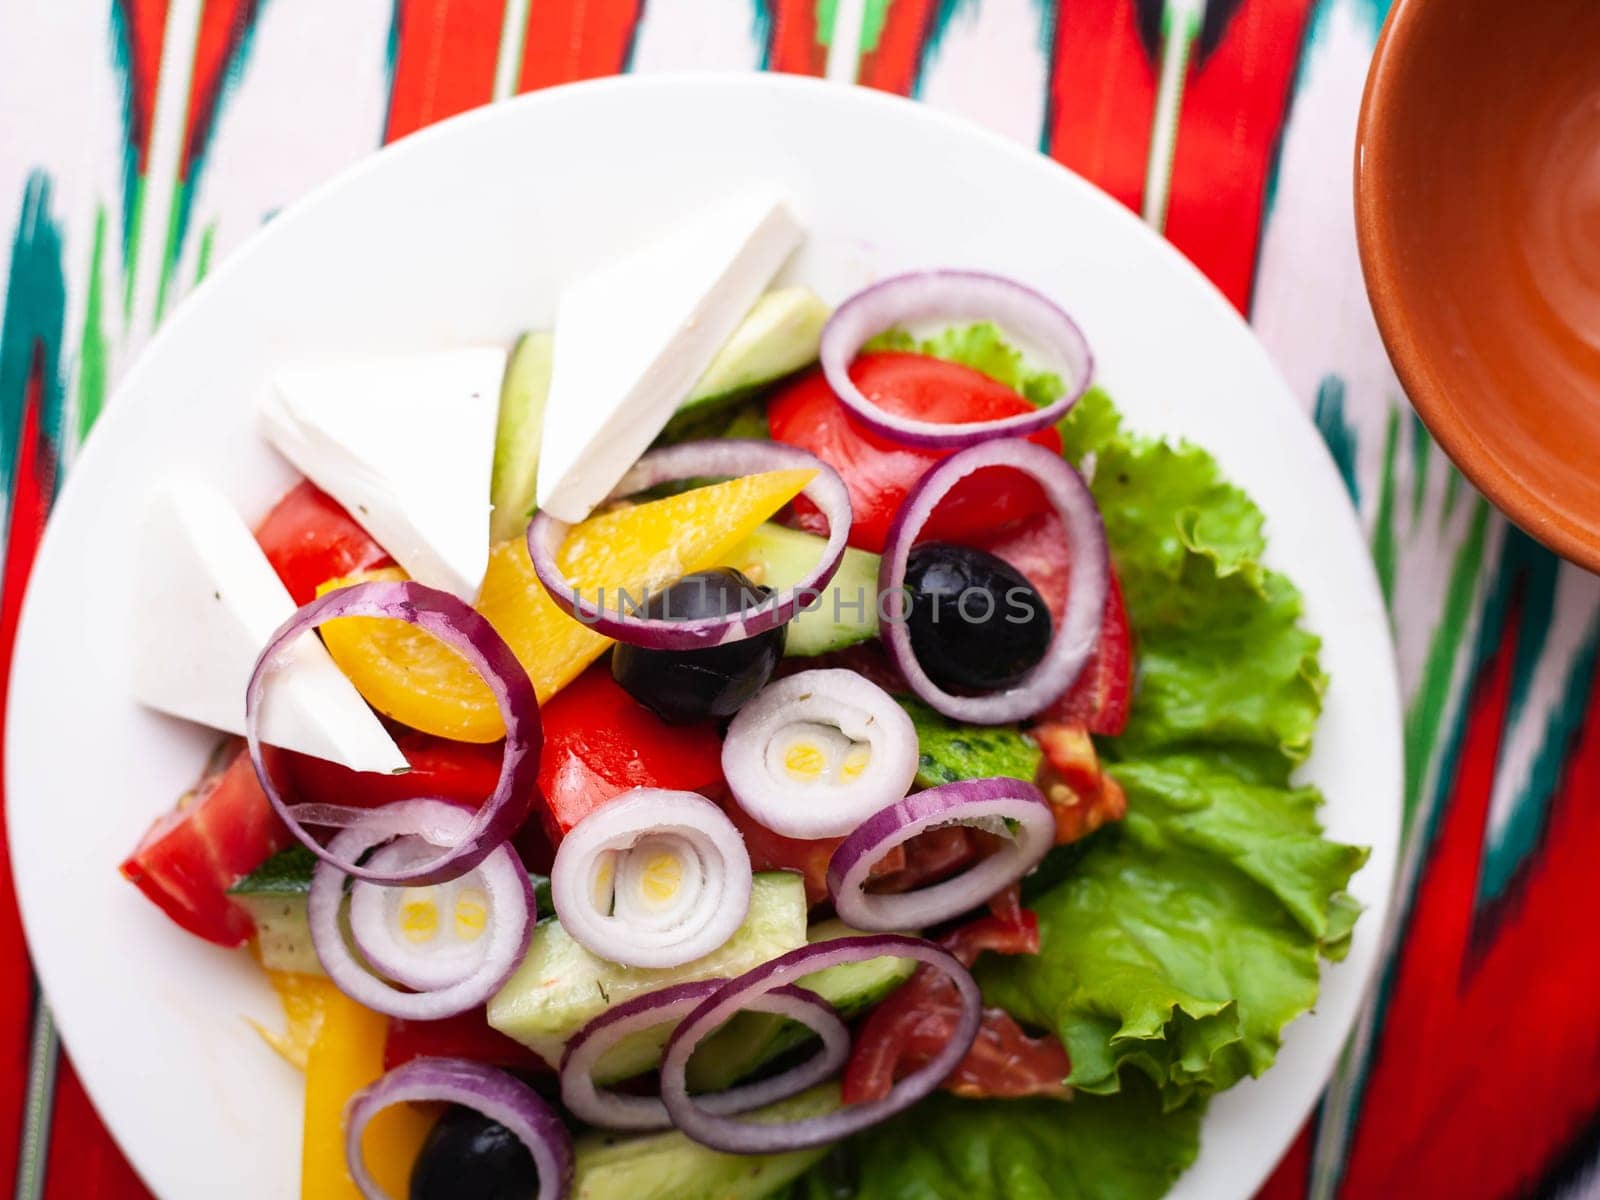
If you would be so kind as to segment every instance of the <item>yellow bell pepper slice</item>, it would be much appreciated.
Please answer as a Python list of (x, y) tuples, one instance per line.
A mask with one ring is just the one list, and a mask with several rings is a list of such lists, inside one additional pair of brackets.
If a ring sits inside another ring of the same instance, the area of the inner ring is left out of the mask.
[[(351, 1095), (381, 1077), (388, 1018), (345, 997), (329, 980), (301, 975), (292, 992), (317, 1009), (316, 1028), (306, 1052), (306, 1094), (302, 1157), (301, 1200), (361, 1200), (346, 1165), (344, 1111)], [(362, 1139), (366, 1162), (375, 1179), (393, 1197), (408, 1193), (411, 1169), (434, 1120), (411, 1105), (398, 1104), (375, 1116)], [(289, 1009), (292, 1028), (296, 1013)]]
[(286, 1018), (286, 1029), (281, 1034), (254, 1021), (250, 1022), (264, 1041), (290, 1063), (303, 1071), (307, 1068), (310, 1047), (320, 1029), (324, 1010), (323, 1001), (327, 980), (319, 977), (294, 972), (267, 970), (267, 975), (275, 991)]
[[(685, 575), (721, 564), (757, 527), (784, 507), (815, 475), (800, 468), (747, 476), (642, 504), (601, 513), (572, 528), (558, 553), (558, 562), (580, 593), (592, 600), (605, 587), (609, 608), (619, 586), (637, 598), (644, 589), (658, 590)], [(492, 742), (504, 736), (502, 717), (485, 683), (456, 654), (417, 627), (383, 618), (342, 618), (323, 625), (322, 638), (338, 665), (375, 709), (412, 728), (457, 741)], [(530, 676), (542, 703), (603, 653), (612, 641), (559, 610), (537, 579), (522, 537), (495, 546), (476, 606), (504, 638)], [(321, 592), (367, 579), (405, 579), (403, 571), (393, 568), (326, 583)]]

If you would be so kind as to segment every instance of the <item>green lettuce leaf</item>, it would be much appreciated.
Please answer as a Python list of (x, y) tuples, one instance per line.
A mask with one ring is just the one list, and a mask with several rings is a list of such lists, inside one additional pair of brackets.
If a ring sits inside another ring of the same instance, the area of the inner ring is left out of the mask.
[(1317, 662), (1318, 639), (1299, 627), (1300, 597), (1291, 582), (1261, 566), (1263, 515), (1242, 491), (1223, 480), (1212, 457), (1199, 448), (1125, 435), (1108, 397), (1092, 390), (1061, 424), (1065, 453), (1090, 472), (1136, 639), (1139, 688), (1130, 726), (1113, 753), (1141, 754), (1193, 744), (1259, 755), (1262, 767), (1279, 780), (1308, 752), (1325, 680)]
[[(1073, 1102), (960, 1101), (941, 1095), (847, 1144), (843, 1155), (857, 1173), (842, 1191), (825, 1164), (803, 1181), (795, 1200), (847, 1194), (866, 1200), (1007, 1200), (1052, 1197), (1137, 1200), (1162, 1195), (1196, 1153), (1199, 1121), (1207, 1096), (1271, 1066), (1285, 1026), (1316, 1001), (1320, 957), (1342, 957), (1360, 909), (1344, 890), (1367, 853), (1324, 839), (1316, 816), (1320, 795), (1290, 780), (1309, 749), (1324, 686), (1316, 638), (1300, 627), (1301, 599), (1291, 583), (1262, 565), (1264, 517), (1203, 450), (1130, 435), (1106, 395), (1092, 390), (1061, 424), (1064, 452), (1091, 480), (1128, 605), (1137, 672), (1131, 718), (1125, 734), (1099, 743), (1106, 767), (1128, 792), (1129, 818), (1080, 844), (1055, 850), (1023, 889), (1042, 926), (1039, 956), (983, 956), (976, 971), (987, 1001), (1061, 1037), (1072, 1058)], [(899, 333), (892, 344), (956, 358), (1016, 387), (1022, 356), (994, 352), (980, 326), (917, 341)]]
[(1316, 830), (1316, 792), (1251, 782), (1225, 763), (1198, 754), (1118, 763), (1113, 772), (1128, 792), (1129, 815), (1123, 826), (1104, 835), (1063, 882), (1031, 903), (1042, 924), (1040, 955), (987, 959), (979, 966), (986, 997), (1026, 1022), (1056, 1030), (1070, 1053), (1073, 1084), (1088, 1093), (1114, 1093), (1123, 1083), (1122, 1067), (1138, 1069), (1160, 1087), (1167, 1106), (1183, 1105), (1194, 1093), (1221, 1090), (1272, 1065), (1284, 1025), (1311, 1007), (1317, 995), (1319, 949), (1330, 934), (1348, 940), (1347, 908), (1338, 897), (1366, 853), (1324, 840)]
[(1324, 685), (1315, 638), (1300, 627), (1300, 596), (1289, 582), (1261, 565), (1262, 517), (1246, 496), (1225, 482), (1205, 451), (1126, 435), (1104, 394), (1090, 393), (1062, 426), (1066, 452), (1090, 472), (1134, 628), (1138, 676), (1128, 731), (1100, 746), (1109, 768), (1129, 794), (1129, 819), (1099, 837), (1058, 884), (1030, 901), (1040, 917), (1044, 945), (1038, 957), (992, 958), (979, 965), (987, 1000), (1060, 1035), (1073, 1060), (1072, 1084), (1090, 1093), (1115, 1093), (1128, 1066), (1152, 1079), (1169, 1108), (1263, 1072), (1275, 1058), (1283, 1027), (1316, 1001), (1319, 955), (1342, 955), (1357, 911), (1344, 890), (1366, 852), (1324, 840), (1315, 814), (1321, 799), (1313, 789), (1289, 786), (1290, 773), (1308, 751)]
[(1116, 1097), (1081, 1097), (1068, 1104), (1047, 1100), (971, 1102), (940, 1094), (852, 1143), (847, 1153), (820, 1168), (792, 1193), (791, 1200), (822, 1200), (843, 1194), (866, 1200), (1149, 1200), (1163, 1195), (1197, 1154), (1201, 1103), (1164, 1115), (1152, 1088), (1135, 1084)]
[(993, 322), (980, 322), (971, 325), (951, 327), (921, 340), (903, 329), (891, 329), (872, 338), (865, 346), (865, 350), (899, 350), (926, 354), (970, 367), (1015, 390), (1035, 406), (1043, 407), (1064, 395), (1065, 387), (1059, 375), (1031, 367), (1021, 352), (1006, 341), (998, 327)]

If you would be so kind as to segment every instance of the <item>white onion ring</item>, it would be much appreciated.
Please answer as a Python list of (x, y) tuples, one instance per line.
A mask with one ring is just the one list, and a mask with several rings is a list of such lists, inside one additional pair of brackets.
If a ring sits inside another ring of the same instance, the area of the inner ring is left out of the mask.
[(1070, 687), (1092, 655), (1098, 642), (1110, 580), (1110, 566), (1102, 519), (1088, 486), (1068, 462), (1045, 448), (1020, 439), (998, 439), (971, 446), (940, 462), (919, 480), (896, 515), (886, 543), (878, 580), (881, 594), (904, 594), (908, 559), (919, 534), (941, 502), (958, 483), (974, 473), (992, 467), (1016, 468), (1036, 481), (1064, 524), (1071, 567), (1066, 608), (1043, 658), (1017, 684), (1000, 691), (971, 696), (949, 694), (934, 683), (917, 660), (903, 611), (882, 623), (881, 635), (889, 654), (915, 693), (942, 715), (973, 724), (1003, 724), (1036, 715)]
[(366, 1164), (362, 1141), (366, 1128), (378, 1113), (398, 1103), (444, 1102), (466, 1106), (510, 1130), (529, 1150), (537, 1172), (540, 1190), (529, 1200), (562, 1200), (568, 1193), (575, 1165), (570, 1135), (558, 1113), (533, 1089), (510, 1074), (487, 1065), (458, 1058), (420, 1057), (394, 1069), (351, 1097), (345, 1112), (345, 1154), (350, 1177), (366, 1200), (394, 1200), (373, 1177)]
[[(473, 971), (463, 975), (457, 970), (448, 985), (424, 991), (402, 991), (366, 969), (346, 944), (341, 919), (346, 875), (332, 861), (320, 861), (312, 873), (307, 915), (314, 948), (325, 971), (343, 993), (372, 1010), (407, 1019), (432, 1020), (461, 1013), (486, 1002), (520, 964), (530, 941), (534, 920), (534, 900), (530, 878), (509, 845), (501, 844), (476, 867), (485, 889), (489, 910), (486, 946)], [(415, 837), (437, 846), (454, 844), (470, 826), (473, 814), (438, 800), (405, 800), (371, 811), (370, 820), (342, 830), (329, 845), (331, 854), (355, 860), (374, 847), (398, 837)]]
[(817, 474), (800, 493), (813, 503), (829, 524), (828, 538), (816, 567), (796, 584), (750, 608), (721, 616), (684, 620), (651, 618), (625, 611), (620, 599), (615, 606), (597, 605), (578, 596), (555, 557), (570, 527), (542, 510), (530, 522), (526, 536), (530, 559), (541, 584), (559, 608), (603, 635), (626, 644), (654, 650), (694, 650), (744, 640), (787, 623), (830, 582), (842, 561), (853, 518), (848, 490), (834, 469), (804, 450), (774, 442), (728, 439), (685, 443), (649, 453), (639, 460), (613, 491), (610, 499), (620, 499), (663, 484), (701, 477), (734, 477), (781, 469), (809, 469)]
[[(394, 935), (395, 906), (403, 901), (407, 891), (422, 890), (413, 885), (389, 886), (359, 880), (351, 885), (348, 913), (350, 933), (362, 958), (377, 972), (400, 985), (418, 991), (434, 991), (455, 985), (479, 969), (492, 939), (482, 935), (469, 944), (436, 936), (425, 946), (408, 945)], [(420, 837), (405, 837), (378, 848), (367, 861), (367, 865), (378, 870), (400, 869), (437, 854), (437, 848)], [(481, 867), (444, 884), (423, 886), (440, 892), (447, 899), (473, 886), (487, 894)]]
[[(660, 1098), (622, 1094), (597, 1088), (592, 1075), (606, 1052), (632, 1033), (679, 1020), (728, 981), (712, 979), (672, 986), (622, 1003), (594, 1019), (570, 1041), (560, 1068), (562, 1099), (567, 1109), (582, 1120), (605, 1128), (644, 1131), (670, 1128), (672, 1122)], [(776, 1076), (696, 1099), (705, 1110), (723, 1114), (743, 1113), (785, 1099), (827, 1079), (849, 1059), (850, 1032), (832, 1005), (802, 987), (789, 985), (751, 999), (745, 1009), (787, 1017), (808, 1026), (824, 1042), (819, 1054)]]
[[(634, 967), (673, 967), (700, 958), (722, 945), (744, 921), (750, 902), (752, 871), (743, 839), (726, 815), (710, 800), (691, 792), (637, 788), (606, 803), (567, 832), (557, 852), (551, 874), (552, 903), (565, 931), (591, 952), (610, 961)], [(615, 858), (647, 840), (676, 844), (681, 862), (694, 861), (674, 897), (700, 886), (669, 910), (670, 920), (639, 919), (640, 908), (627, 901), (613, 913), (600, 910), (613, 891), (596, 885), (607, 868), (625, 882), (628, 868), (615, 873)]]
[[(1093, 357), (1082, 331), (1064, 311), (1041, 293), (1004, 277), (975, 271), (933, 270), (897, 275), (864, 289), (840, 305), (823, 330), (819, 358), (828, 383), (841, 403), (871, 431), (897, 442), (924, 448), (958, 448), (996, 437), (1022, 436), (1057, 423), (1086, 391), (1093, 376)], [(932, 320), (961, 321), (986, 320), (1050, 353), (1064, 373), (1067, 391), (1060, 399), (1036, 410), (1007, 417), (956, 424), (935, 422), (887, 412), (871, 402), (850, 379), (849, 368), (865, 342), (894, 326)]]
[[(829, 892), (839, 917), (851, 926), (868, 931), (921, 928), (947, 921), (983, 904), (996, 893), (1035, 869), (1054, 844), (1055, 824), (1051, 806), (1034, 784), (1007, 777), (956, 781), (910, 795), (869, 818), (834, 851), (827, 873)], [(1006, 845), (955, 877), (905, 893), (877, 895), (863, 891), (874, 865), (893, 849), (926, 830), (953, 824), (973, 825), (1009, 839)]]
[[(740, 807), (763, 826), (789, 838), (812, 839), (844, 836), (872, 814), (905, 795), (914, 781), (919, 763), (918, 739), (911, 719), (889, 693), (855, 672), (842, 669), (816, 669), (796, 673), (768, 685), (735, 716), (727, 732), (722, 755), (723, 774)], [(859, 778), (844, 782), (796, 782), (771, 769), (768, 751), (782, 732), (804, 722), (838, 728), (845, 737), (870, 746), (870, 760)]]

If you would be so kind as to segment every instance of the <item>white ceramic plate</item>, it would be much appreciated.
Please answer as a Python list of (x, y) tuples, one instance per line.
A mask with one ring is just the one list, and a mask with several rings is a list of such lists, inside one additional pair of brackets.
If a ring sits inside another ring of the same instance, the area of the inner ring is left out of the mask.
[(277, 1019), (269, 988), (248, 959), (185, 936), (117, 875), (117, 863), (193, 778), (214, 735), (140, 710), (129, 698), (130, 633), (121, 594), (132, 571), (141, 501), (155, 482), (179, 470), (210, 478), (256, 518), (292, 478), (254, 432), (254, 403), (268, 374), (284, 363), (502, 340), (550, 321), (561, 283), (728, 188), (756, 179), (784, 185), (814, 233), (791, 270), (834, 301), (879, 274), (915, 266), (975, 266), (1016, 276), (1058, 299), (1084, 326), (1106, 384), (1133, 425), (1204, 444), (1270, 516), (1271, 560), (1300, 585), (1332, 679), (1308, 777), (1324, 789), (1331, 835), (1374, 847), (1353, 888), (1367, 907), (1346, 962), (1326, 970), (1319, 1011), (1293, 1025), (1275, 1068), (1216, 1101), (1206, 1120), (1201, 1158), (1173, 1193), (1188, 1200), (1249, 1197), (1288, 1144), (1333, 1065), (1374, 966), (1397, 849), (1402, 770), (1397, 689), (1383, 606), (1357, 522), (1322, 444), (1244, 323), (1201, 275), (1122, 207), (1048, 160), (969, 125), (880, 93), (784, 78), (704, 77), (609, 81), (550, 91), (449, 121), (376, 156), (275, 219), (175, 313), (130, 372), (66, 484), (37, 561), (16, 647), (6, 778), (15, 879), (35, 963), (78, 1069), (111, 1130), (152, 1189), (170, 1200), (292, 1196), (297, 1186), (301, 1080), (259, 1040), (244, 1018)]

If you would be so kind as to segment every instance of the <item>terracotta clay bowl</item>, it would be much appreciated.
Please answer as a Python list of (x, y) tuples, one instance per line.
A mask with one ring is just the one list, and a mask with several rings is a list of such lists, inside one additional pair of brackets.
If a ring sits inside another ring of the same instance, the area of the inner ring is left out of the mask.
[(1360, 115), (1356, 170), (1356, 208), (1361, 260), (1382, 336), (1410, 399), (1434, 436), (1466, 475), (1520, 526), (1565, 557), (1600, 572), (1600, 0), (1398, 0), (1377, 48)]

